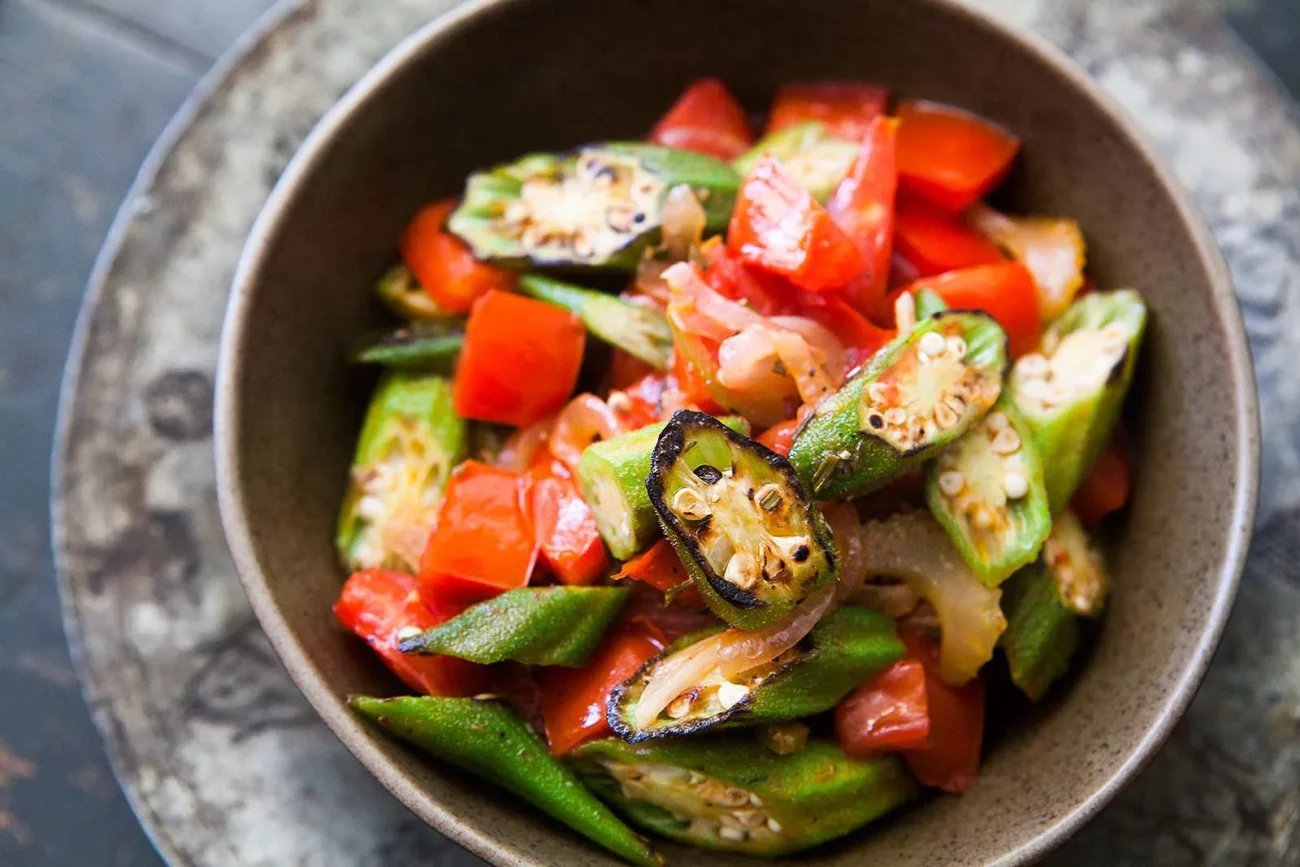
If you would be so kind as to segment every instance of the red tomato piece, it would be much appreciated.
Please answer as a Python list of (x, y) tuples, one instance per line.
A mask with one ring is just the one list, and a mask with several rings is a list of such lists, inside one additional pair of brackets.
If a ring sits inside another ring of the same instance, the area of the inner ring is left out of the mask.
[(954, 271), (916, 281), (906, 291), (916, 292), (924, 288), (937, 293), (950, 308), (961, 310), (982, 310), (993, 316), (1008, 334), (1010, 352), (1015, 357), (1035, 349), (1038, 343), (1041, 330), (1041, 318), (1038, 306), (1036, 285), (1032, 275), (1022, 263), (1009, 261), (996, 265), (986, 265)]
[(607, 699), (614, 688), (632, 676), (640, 666), (664, 648), (664, 637), (653, 625), (641, 618), (634, 618), (609, 635), (588, 662), (582, 668), (547, 667), (539, 669), (537, 677), (541, 692), (541, 710), (551, 751), (554, 756), (563, 756), (579, 744), (588, 740), (613, 735), (606, 718)]
[(985, 712), (985, 694), (983, 674), (960, 687), (954, 687), (944, 683), (938, 673), (938, 644), (919, 633), (903, 630), (900, 636), (908, 648), (910, 656), (922, 662), (926, 676), (926, 696), (930, 725), (926, 748), (905, 752), (904, 757), (910, 769), (922, 784), (955, 793), (963, 791), (975, 780), (979, 768)]
[(661, 539), (650, 548), (624, 563), (622, 569), (614, 576), (614, 580), (629, 579), (642, 582), (666, 594), (684, 584), (688, 585), (674, 597), (674, 603), (689, 607), (701, 607), (704, 603), (697, 589), (689, 584), (691, 580), (672, 545), (665, 539)]
[(1118, 432), (1102, 451), (1091, 469), (1081, 482), (1072, 499), (1072, 507), (1083, 524), (1091, 528), (1100, 523), (1106, 516), (1122, 509), (1128, 500), (1132, 484), (1132, 459), (1126, 438)]
[(582, 362), (587, 332), (577, 316), (561, 308), (524, 297), (494, 290), (479, 298), (469, 316), (454, 381), (454, 404), (457, 414), (466, 418), (524, 427), (534, 423), (561, 409), (573, 391)]
[(514, 272), (494, 266), (476, 259), (466, 244), (443, 228), (456, 203), (454, 199), (447, 199), (428, 205), (415, 215), (403, 236), (400, 247), (404, 262), (431, 298), (444, 310), (457, 313), (468, 311), (477, 299), (491, 290), (513, 291), (518, 277)]
[(822, 122), (830, 133), (854, 141), (861, 141), (873, 119), (885, 114), (889, 98), (889, 88), (864, 82), (810, 82), (790, 84), (780, 87), (776, 92), (770, 112), (766, 131), (770, 133), (802, 122), (815, 121)]
[[(716, 415), (726, 411), (713, 397), (704, 374), (686, 356), (683, 352), (675, 351), (672, 372), (674, 383), (686, 400), (701, 411)], [(692, 337), (699, 344), (702, 352), (712, 356), (715, 373), (717, 366), (717, 343), (703, 338)]]
[(781, 456), (788, 456), (792, 446), (795, 432), (799, 425), (798, 419), (792, 419), (782, 422), (766, 430), (756, 440)]
[(882, 752), (928, 748), (930, 725), (925, 667), (918, 659), (904, 658), (866, 682), (837, 705), (834, 716), (835, 734), (840, 746), (853, 757), (864, 758)]
[(727, 247), (747, 263), (785, 277), (801, 289), (817, 292), (843, 288), (860, 273), (862, 263), (858, 249), (820, 204), (772, 156), (764, 156), (742, 182), (728, 232)]
[(1020, 145), (1019, 139), (986, 120), (955, 107), (927, 101), (901, 101), (897, 112), (901, 122), (898, 143), (900, 185), (936, 206), (953, 213), (964, 210), (1000, 182), (1009, 169)]
[(436, 600), (479, 601), (528, 584), (537, 554), (533, 531), (523, 509), (521, 480), (518, 474), (470, 460), (458, 466), (451, 475), (438, 516), (421, 561), (420, 590), (424, 598)]
[(366, 641), (407, 685), (421, 694), (440, 696), (469, 696), (482, 692), (488, 682), (486, 668), (454, 657), (409, 655), (398, 651), (399, 635), (412, 628), (423, 631), (438, 625), (458, 613), (455, 609), (440, 615), (433, 612), (421, 600), (415, 578), (401, 573), (375, 568), (354, 573), (347, 581), (333, 609), (336, 619), (345, 627)]
[(897, 253), (918, 277), (925, 277), (970, 267), (1005, 262), (1006, 258), (993, 243), (970, 227), (965, 221), (937, 210), (923, 203), (902, 199), (898, 204), (895, 216), (895, 242)]
[(626, 430), (634, 430), (664, 419), (663, 403), (665, 394), (670, 386), (669, 376), (661, 373), (649, 373), (619, 391), (611, 394), (606, 402), (618, 417)]
[(554, 460), (535, 468), (530, 473), (532, 481), (528, 489), (529, 514), (540, 556), (551, 572), (565, 585), (589, 585), (607, 570), (608, 558), (591, 511), (564, 467)]
[(861, 255), (862, 271), (847, 287), (844, 293), (852, 306), (862, 313), (879, 313), (885, 301), (890, 271), (895, 199), (898, 181), (896, 150), (898, 120), (877, 116), (860, 136), (862, 144), (847, 176), (840, 182), (827, 205), (828, 213), (857, 246)]
[(718, 78), (703, 78), (692, 83), (651, 131), (649, 138), (651, 142), (673, 148), (705, 154), (723, 160), (735, 159), (753, 146), (753, 135), (744, 109)]

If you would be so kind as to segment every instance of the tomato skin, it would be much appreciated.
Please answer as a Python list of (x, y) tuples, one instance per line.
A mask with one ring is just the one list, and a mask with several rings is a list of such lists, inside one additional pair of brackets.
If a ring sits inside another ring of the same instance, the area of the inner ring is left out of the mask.
[(469, 696), (482, 692), (488, 683), (487, 668), (454, 657), (408, 655), (398, 651), (399, 635), (410, 628), (424, 630), (436, 626), (460, 612), (456, 607), (437, 615), (420, 599), (416, 578), (397, 572), (375, 568), (354, 573), (345, 583), (339, 598), (333, 607), (334, 616), (342, 625), (366, 641), (396, 675), (420, 694), (440, 696)]
[(905, 657), (866, 682), (837, 705), (834, 715), (836, 739), (845, 752), (859, 758), (866, 758), (880, 752), (929, 748), (930, 721), (925, 668), (921, 660)]
[(653, 143), (682, 150), (700, 153), (729, 161), (741, 155), (753, 146), (753, 136), (745, 111), (720, 79), (709, 77), (697, 80), (688, 87), (650, 133), (649, 140)]
[(765, 430), (756, 440), (781, 456), (788, 456), (793, 443), (795, 432), (799, 425), (799, 419), (790, 419)]
[(549, 570), (565, 585), (589, 585), (604, 573), (608, 565), (608, 557), (591, 511), (564, 467), (552, 460), (549, 465), (538, 466), (531, 470), (527, 498), (530, 517), (540, 557)]
[(465, 418), (526, 427), (561, 409), (573, 391), (581, 368), (587, 331), (576, 315), (553, 305), (493, 289), (476, 301), (466, 325), (464, 344), (456, 368), (453, 397), (456, 413)]
[(784, 85), (777, 90), (770, 110), (766, 132), (770, 133), (793, 125), (810, 121), (821, 122), (831, 134), (853, 141), (861, 141), (872, 121), (886, 113), (890, 93), (888, 88), (864, 82), (842, 81), (808, 82)]
[(899, 131), (898, 148), (900, 186), (950, 214), (959, 212), (972, 204), (1000, 182), (1010, 168), (1020, 146), (1018, 139), (990, 122), (958, 108), (934, 102), (905, 100), (899, 103), (897, 113), (902, 123)]
[(927, 277), (965, 268), (1005, 262), (1006, 258), (994, 244), (971, 228), (966, 222), (920, 202), (904, 199), (899, 202), (896, 213), (895, 241), (897, 253), (918, 277)]
[[(723, 414), (725, 410), (714, 398), (709, 388), (706, 377), (687, 356), (684, 352), (675, 349), (672, 376), (676, 386), (688, 402), (703, 412), (715, 415)], [(702, 337), (692, 337), (699, 346), (700, 352), (711, 356), (713, 360), (713, 374), (716, 375), (717, 363), (717, 343)]]
[(528, 584), (538, 554), (533, 531), (524, 509), (525, 488), (518, 474), (469, 459), (455, 468), (449, 480), (435, 526), (422, 557), (420, 573), (420, 592), (425, 599), (476, 602)]
[(898, 180), (896, 150), (898, 120), (877, 116), (867, 127), (861, 138), (861, 148), (844, 180), (840, 182), (827, 205), (828, 213), (858, 247), (862, 261), (862, 272), (845, 288), (845, 296), (854, 308), (865, 314), (879, 314), (884, 303), (889, 281), (895, 202)]
[(899, 635), (908, 648), (909, 656), (923, 663), (926, 676), (926, 699), (930, 721), (930, 728), (926, 748), (902, 753), (908, 766), (922, 784), (953, 793), (964, 791), (975, 779), (978, 773), (985, 715), (985, 697), (984, 678), (982, 674), (960, 687), (949, 686), (939, 677), (938, 643), (912, 630), (902, 630)]
[(747, 264), (784, 277), (800, 288), (812, 292), (821, 292), (844, 288), (861, 272), (862, 264), (858, 249), (822, 206), (772, 156), (763, 156), (742, 183), (728, 231), (727, 247)]
[(491, 290), (513, 291), (517, 281), (516, 273), (478, 260), (461, 240), (445, 230), (445, 224), (456, 203), (452, 198), (430, 204), (416, 213), (401, 239), (400, 248), (404, 262), (426, 292), (441, 309), (454, 313), (467, 312), (476, 300)]
[(630, 579), (642, 582), (666, 594), (683, 584), (688, 585), (673, 598), (673, 604), (694, 608), (704, 607), (704, 601), (695, 587), (690, 584), (691, 580), (674, 549), (666, 539), (661, 539), (648, 549), (625, 562), (620, 571), (613, 576), (614, 580)]
[(606, 708), (611, 691), (633, 675), (639, 667), (664, 648), (664, 636), (644, 618), (633, 618), (608, 636), (586, 665), (580, 668), (546, 667), (538, 669), (537, 678), (541, 694), (541, 711), (552, 755), (563, 756), (578, 745), (588, 740), (613, 735), (607, 721)]
[(1093, 466), (1081, 482), (1072, 499), (1071, 506), (1083, 524), (1090, 528), (1097, 526), (1105, 517), (1123, 508), (1127, 501), (1132, 487), (1132, 456), (1126, 437), (1119, 431), (1101, 452)]
[(1041, 330), (1041, 316), (1038, 305), (1036, 284), (1032, 275), (1022, 263), (1009, 261), (994, 265), (985, 265), (953, 271), (916, 281), (903, 291), (915, 292), (925, 289), (937, 293), (950, 308), (962, 310), (982, 310), (993, 316), (1008, 334), (1010, 355), (1017, 357), (1034, 349), (1039, 341)]

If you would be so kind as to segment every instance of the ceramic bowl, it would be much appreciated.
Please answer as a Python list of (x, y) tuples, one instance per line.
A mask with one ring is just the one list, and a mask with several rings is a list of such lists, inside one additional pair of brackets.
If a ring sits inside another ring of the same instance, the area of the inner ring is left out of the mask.
[[(282, 177), (252, 233), (239, 268), (223, 339), (216, 421), (220, 498), (229, 543), (252, 605), (288, 670), (325, 722), (391, 792), (428, 823), (482, 857), (499, 865), (606, 865), (614, 860), (522, 803), (407, 749), (349, 713), (343, 698), (351, 692), (390, 694), (398, 688), (373, 655), (336, 625), (329, 611), (343, 577), (334, 557), (332, 530), (370, 379), (344, 364), (346, 346), (380, 319), (369, 288), (395, 258), (395, 242), (412, 213), (427, 200), (458, 193), (467, 172), (529, 151), (568, 148), (583, 141), (640, 137), (690, 79), (720, 75), (753, 110), (762, 110), (775, 85), (795, 79), (861, 79), (890, 84), (897, 93), (951, 102), (998, 121), (1024, 138), (1023, 153), (1004, 193), (1011, 209), (1075, 216), (1088, 234), (1090, 274), (1101, 287), (1134, 286), (1148, 298), (1153, 316), (1130, 408), (1138, 468), (1133, 498), (1112, 552), (1114, 592), (1104, 627), (1067, 688), (992, 732), (980, 780), (961, 797), (935, 797), (847, 840), (797, 857), (801, 865), (1021, 864), (1045, 854), (1114, 797), (1161, 745), (1196, 690), (1229, 612), (1252, 522), (1257, 468), (1257, 418), (1252, 370), (1229, 274), (1199, 214), (1135, 128), (1074, 65), (1049, 46), (948, 0), (808, 0), (707, 0), (491, 0), (463, 7), (407, 39), (345, 96), (312, 133)], [(662, 845), (672, 864), (719, 865), (757, 862)]]

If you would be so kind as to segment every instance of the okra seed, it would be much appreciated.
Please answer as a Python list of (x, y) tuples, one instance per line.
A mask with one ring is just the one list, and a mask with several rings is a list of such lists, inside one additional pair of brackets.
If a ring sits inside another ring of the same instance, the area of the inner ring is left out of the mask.
[(972, 523), (977, 529), (986, 530), (992, 527), (993, 522), (991, 512), (983, 506), (976, 508), (972, 516)]
[(907, 419), (907, 413), (901, 408), (895, 407), (886, 411), (884, 415), (885, 421), (891, 425), (902, 425)]
[(958, 495), (965, 486), (965, 477), (959, 472), (950, 470), (941, 473), (938, 477), (938, 486), (941, 492), (947, 496), (954, 497)]
[(959, 420), (959, 415), (955, 412), (946, 404), (939, 404), (935, 409), (935, 421), (941, 430), (954, 426)]
[(774, 511), (781, 503), (782, 499), (782, 495), (780, 486), (774, 483), (770, 483), (760, 488), (756, 493), (755, 498), (760, 507), (767, 511)]
[(884, 403), (889, 399), (889, 395), (887, 387), (883, 383), (875, 382), (869, 385), (867, 389), (869, 396), (874, 403)]
[(999, 411), (995, 411), (988, 414), (985, 419), (986, 426), (992, 431), (997, 432), (1007, 428), (1009, 424), (1009, 419), (1005, 414)]
[(722, 839), (733, 842), (739, 842), (744, 840), (747, 836), (744, 830), (739, 828), (735, 828), (724, 825), (719, 829), (719, 835)]
[(1021, 446), (1021, 441), (1017, 432), (1012, 427), (1005, 427), (997, 432), (992, 441), (992, 447), (995, 452), (1000, 455), (1009, 455), (1019, 450)]
[(1028, 491), (1028, 483), (1025, 477), (1018, 473), (1008, 473), (1004, 475), (1003, 484), (1003, 488), (1008, 498), (1013, 499), (1018, 499), (1027, 495)]
[(711, 510), (700, 493), (690, 488), (682, 488), (673, 496), (672, 503), (673, 510), (682, 517), (687, 520), (695, 521), (702, 520), (711, 514)]
[(1020, 390), (1024, 396), (1032, 400), (1041, 402), (1045, 399), (1047, 391), (1047, 385), (1045, 381), (1041, 379), (1025, 379), (1020, 384)]
[(717, 801), (721, 806), (730, 807), (739, 807), (748, 803), (749, 797), (749, 792), (738, 787), (729, 787), (724, 790), (721, 798)]
[(717, 689), (717, 698), (720, 704), (724, 709), (729, 710), (745, 698), (748, 694), (749, 690), (746, 686), (729, 682), (725, 682)]
[(1018, 377), (1033, 378), (1046, 376), (1050, 369), (1050, 364), (1044, 355), (1037, 353), (1030, 353), (1020, 358), (1016, 365), (1015, 373)]
[(941, 354), (945, 351), (946, 343), (944, 337), (940, 333), (931, 331), (923, 335), (920, 339), (918, 345), (920, 351), (932, 356), (936, 356)]
[(762, 807), (762, 801), (760, 797), (756, 794), (750, 793), (749, 797), (749, 801), (753, 806), (758, 807)]
[(779, 834), (783, 831), (781, 824), (773, 818), (769, 818), (766, 823), (768, 830), (775, 834)]
[(688, 778), (688, 782), (693, 786), (697, 786), (705, 782), (706, 778), (705, 776), (695, 771), (689, 771)]
[(947, 338), (947, 349), (949, 353), (959, 358), (965, 357), (968, 347), (964, 339), (959, 336), (954, 336)]
[(574, 234), (572, 239), (573, 243), (572, 248), (575, 255), (580, 258), (588, 258), (593, 255), (594, 249), (586, 232), (579, 231)]
[(735, 811), (734, 816), (743, 827), (750, 829), (762, 827), (765, 823), (766, 817), (761, 810), (753, 809), (744, 809)]
[(630, 231), (633, 226), (634, 210), (626, 205), (615, 205), (606, 210), (606, 224), (616, 232), (623, 233)]
[(666, 714), (672, 719), (680, 719), (686, 715), (690, 710), (698, 693), (695, 689), (691, 689), (679, 696), (670, 703), (665, 710)]
[(729, 583), (741, 589), (750, 589), (756, 585), (759, 577), (756, 573), (755, 565), (752, 560), (743, 554), (739, 553), (732, 556), (725, 569), (723, 577)]

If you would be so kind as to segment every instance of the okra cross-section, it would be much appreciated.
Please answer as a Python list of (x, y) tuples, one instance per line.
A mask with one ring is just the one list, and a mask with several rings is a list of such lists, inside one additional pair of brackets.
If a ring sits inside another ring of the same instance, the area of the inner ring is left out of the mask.
[(1089, 294), (1078, 300), (1045, 331), (1038, 351), (1021, 356), (1012, 369), (1009, 386), (1016, 403), (1030, 425), (1043, 462), (1050, 505), (1054, 514), (1064, 508), (1112, 433), (1133, 376), (1146, 320), (1146, 307), (1141, 297), (1131, 289)]
[(1018, 569), (1035, 558), (1050, 529), (1051, 521), (1042, 467), (1029, 428), (1005, 393), (983, 419), (973, 425), (966, 435), (942, 452), (929, 468), (925, 493), (931, 511), (949, 534), (963, 558), (984, 583), (996, 586)]
[(847, 834), (913, 799), (919, 790), (897, 756), (852, 759), (829, 740), (812, 739), (799, 751), (782, 756), (765, 748), (748, 732), (710, 737), (657, 740), (631, 745), (617, 739), (598, 740), (579, 747), (570, 757), (571, 764), (586, 783), (633, 824), (664, 837), (705, 848), (764, 856), (792, 853)]
[(788, 458), (804, 484), (820, 499), (846, 500), (868, 492), (931, 457), (963, 434), (998, 398), (1006, 365), (1006, 335), (992, 318), (979, 312), (944, 311), (933, 315), (883, 349), (833, 396), (820, 403), (796, 436)]
[(449, 219), (448, 229), (468, 244), (478, 258), (516, 265), (532, 264), (541, 267), (634, 269), (643, 249), (659, 240), (665, 200), (673, 187), (684, 186), (695, 195), (704, 211), (706, 231), (719, 232), (726, 227), (741, 178), (729, 165), (707, 156), (639, 143), (607, 143), (587, 146), (571, 153), (528, 155), (515, 162), (470, 176), (462, 203)]
[(656, 443), (646, 489), (666, 534), (699, 590), (715, 613), (732, 625), (745, 630), (760, 629), (788, 612), (813, 590), (837, 578), (837, 558), (832, 535), (823, 515), (804, 491), (788, 462), (762, 445), (735, 432), (706, 414), (686, 410), (675, 413)]
[[(721, 643), (733, 634), (713, 630), (684, 638), (648, 662), (610, 695), (608, 719), (612, 729), (630, 743), (657, 737), (692, 734), (715, 729), (797, 719), (824, 712), (875, 673), (901, 657), (905, 651), (889, 617), (863, 607), (842, 607), (827, 615), (803, 641), (766, 663), (728, 678), (723, 673), (720, 656)], [(710, 652), (718, 661), (647, 722), (639, 712), (641, 698), (656, 679), (681, 670), (685, 656), (699, 657)]]

